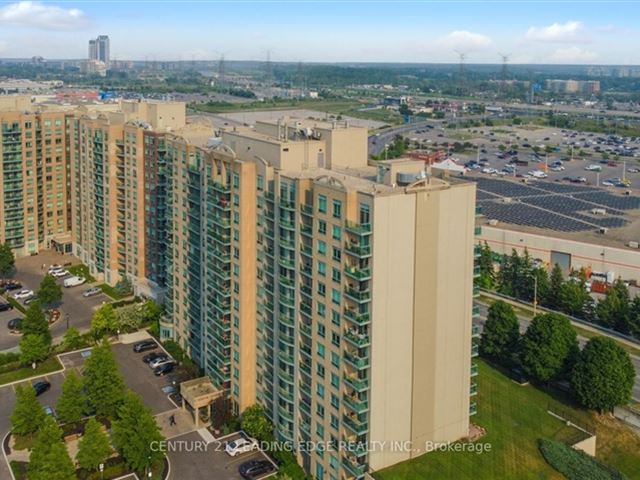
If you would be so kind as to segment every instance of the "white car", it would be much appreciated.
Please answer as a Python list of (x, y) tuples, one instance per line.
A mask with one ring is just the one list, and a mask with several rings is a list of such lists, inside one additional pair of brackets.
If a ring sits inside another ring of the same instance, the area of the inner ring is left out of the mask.
[(546, 178), (547, 176), (547, 174), (540, 170), (534, 170), (527, 173), (534, 178)]
[(565, 167), (560, 165), (559, 166), (555, 166), (550, 168), (550, 170), (557, 172), (566, 170), (565, 169)]
[(149, 365), (150, 368), (153, 369), (166, 364), (176, 364), (175, 360), (171, 357), (167, 358), (164, 356), (150, 362)]
[(585, 166), (585, 170), (590, 171), (598, 171), (598, 172), (602, 170), (602, 168), (600, 165), (592, 164), (586, 167)]
[(57, 278), (63, 277), (69, 275), (69, 272), (63, 269), (58, 269), (60, 270), (54, 270), (49, 272), (50, 275)]
[(86, 281), (86, 279), (78, 276), (71, 276), (73, 277), (66, 278), (63, 282), (63, 286), (66, 288), (77, 286), (84, 284)]
[(34, 296), (34, 292), (31, 290), (27, 289), (23, 289), (13, 294), (13, 298), (17, 300), (26, 299)]
[(252, 451), (258, 448), (258, 444), (256, 440), (251, 438), (240, 438), (230, 442), (226, 444), (225, 450), (227, 454), (233, 457), (240, 454)]
[(57, 264), (53, 264), (49, 267), (48, 272), (49, 274), (53, 274), (51, 273), (58, 270), (62, 270), (63, 267), (61, 265)]

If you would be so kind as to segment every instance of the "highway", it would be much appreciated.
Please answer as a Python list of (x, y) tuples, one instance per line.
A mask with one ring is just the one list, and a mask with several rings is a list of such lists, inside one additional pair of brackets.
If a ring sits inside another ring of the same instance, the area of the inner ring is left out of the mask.
[[(635, 355), (631, 355), (631, 360), (634, 366), (636, 373), (635, 382), (632, 393), (633, 399), (636, 401), (640, 401), (640, 356)], [(488, 312), (488, 305), (478, 302), (477, 303), (480, 308), (480, 317), (476, 323), (483, 326)], [(521, 332), (524, 333), (531, 321), (528, 317), (518, 315), (518, 319), (520, 323)], [(578, 341), (581, 348), (585, 345), (588, 340), (588, 338), (578, 335)]]
[(385, 144), (391, 143), (396, 135), (406, 133), (414, 130), (423, 128), (429, 125), (433, 125), (439, 121), (428, 120), (426, 121), (421, 121), (394, 127), (388, 129), (380, 132), (378, 134), (369, 136), (368, 147), (369, 155), (377, 155), (383, 152)]

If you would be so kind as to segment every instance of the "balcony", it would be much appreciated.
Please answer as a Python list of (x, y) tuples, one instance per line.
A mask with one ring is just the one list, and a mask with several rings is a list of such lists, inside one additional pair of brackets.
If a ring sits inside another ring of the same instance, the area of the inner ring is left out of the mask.
[(362, 392), (368, 390), (369, 386), (369, 382), (368, 379), (361, 379), (355, 376), (345, 375), (344, 380), (346, 385), (358, 392)]
[(371, 273), (370, 268), (359, 268), (356, 266), (345, 266), (344, 273), (348, 276), (354, 279), (359, 281), (368, 280), (371, 278)]
[(301, 233), (304, 235), (308, 236), (312, 236), (313, 232), (312, 226), (308, 225), (303, 223), (301, 226)]
[(362, 326), (369, 324), (370, 320), (370, 315), (367, 313), (360, 313), (353, 309), (345, 308), (344, 313), (344, 317), (357, 325)]
[(469, 411), (469, 415), (472, 416), (476, 414), (477, 412), (477, 406), (476, 402), (471, 402), (470, 404)]
[(371, 224), (367, 223), (365, 224), (361, 224), (356, 222), (346, 221), (346, 229), (347, 231), (356, 235), (366, 235), (371, 234), (372, 231)]
[(370, 301), (371, 296), (370, 294), (370, 290), (366, 289), (362, 290), (356, 290), (355, 288), (347, 287), (344, 292), (346, 297), (358, 303), (362, 303)]
[(472, 343), (471, 353), (471, 357), (474, 358), (478, 356), (479, 354), (479, 344), (477, 343)]
[(470, 386), (470, 396), (474, 396), (477, 395), (477, 383), (473, 382)]
[(371, 256), (371, 246), (369, 245), (358, 244), (358, 243), (347, 242), (345, 245), (345, 251), (350, 254), (359, 258), (366, 258)]
[(475, 304), (474, 304), (472, 308), (472, 317), (475, 318), (479, 317), (480, 315), (480, 306)]
[(368, 430), (368, 422), (360, 420), (355, 415), (351, 416), (343, 415), (343, 424), (351, 431), (358, 436), (365, 434)]
[(284, 351), (280, 351), (278, 354), (279, 359), (285, 363), (293, 367), (295, 365), (293, 356), (292, 356), (288, 354)]
[(354, 462), (346, 458), (344, 458), (342, 463), (344, 467), (353, 477), (358, 478), (363, 477), (367, 470), (367, 465)]
[[(345, 350), (344, 356), (344, 360), (350, 365), (354, 368), (359, 370), (368, 368), (369, 364), (369, 357), (367, 354), (363, 354), (351, 353)], [(476, 367), (477, 370), (477, 364)]]
[(369, 408), (368, 401), (364, 400), (360, 400), (357, 396), (344, 395), (343, 400), (344, 404), (348, 406), (350, 409), (359, 414), (366, 412)]
[(480, 266), (479, 265), (475, 265), (477, 266), (474, 266), (473, 273), (474, 278), (478, 278), (480, 276), (481, 272)]
[(474, 235), (476, 235), (477, 236), (482, 234), (482, 227), (480, 226), (476, 226), (474, 229)]
[(355, 331), (347, 330), (344, 334), (344, 338), (350, 343), (355, 346), (359, 348), (365, 347), (370, 345), (369, 335), (361, 333)]
[(293, 201), (289, 201), (285, 199), (281, 198), (279, 204), (282, 209), (291, 211), (295, 211), (295, 204)]
[(471, 377), (474, 377), (478, 375), (478, 366), (476, 363), (472, 363), (471, 365), (470, 374)]
[(308, 216), (312, 216), (313, 214), (313, 207), (310, 205), (302, 204), (301, 207), (301, 212), (306, 215)]
[(480, 337), (481, 333), (481, 326), (476, 324), (475, 324), (473, 325), (472, 326), (472, 336), (473, 338), (477, 338)]

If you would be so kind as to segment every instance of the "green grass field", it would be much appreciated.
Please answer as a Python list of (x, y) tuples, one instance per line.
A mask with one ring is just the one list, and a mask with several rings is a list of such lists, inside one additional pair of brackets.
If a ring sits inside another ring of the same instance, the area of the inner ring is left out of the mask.
[(38, 364), (35, 370), (30, 367), (24, 367), (0, 374), (0, 385), (2, 385), (40, 375), (51, 373), (63, 369), (57, 357), (51, 357), (39, 364)]
[(614, 420), (579, 409), (532, 386), (518, 386), (499, 371), (479, 360), (478, 393), (477, 399), (478, 414), (472, 418), (473, 423), (484, 427), (488, 434), (478, 441), (491, 443), (491, 451), (480, 454), (467, 452), (433, 452), (375, 473), (374, 477), (379, 480), (424, 479), (487, 480), (562, 479), (563, 477), (545, 462), (537, 447), (537, 440), (542, 437), (563, 441), (575, 438), (577, 430), (567, 426), (547, 413), (547, 408), (570, 413), (573, 418), (595, 425), (598, 438), (598, 459), (620, 470), (631, 478), (640, 478), (640, 438)]
[(68, 267), (67, 270), (70, 274), (82, 277), (86, 279), (87, 283), (92, 283), (97, 280), (90, 274), (89, 269), (86, 265), (82, 264), (77, 264)]

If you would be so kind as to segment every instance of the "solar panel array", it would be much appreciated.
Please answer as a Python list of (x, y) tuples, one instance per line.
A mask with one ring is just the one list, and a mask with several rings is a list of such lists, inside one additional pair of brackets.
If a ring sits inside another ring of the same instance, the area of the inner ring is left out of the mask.
[[(527, 185), (508, 180), (480, 177), (475, 179), (478, 189), (477, 202), (485, 216), (502, 222), (559, 231), (574, 232), (594, 230), (599, 227), (618, 228), (626, 225), (630, 222), (625, 216), (627, 211), (640, 208), (640, 197), (616, 195), (595, 187), (564, 184), (542, 181)], [(593, 209), (606, 209), (606, 216), (591, 213)], [(510, 198), (512, 202), (506, 203), (504, 198)]]

